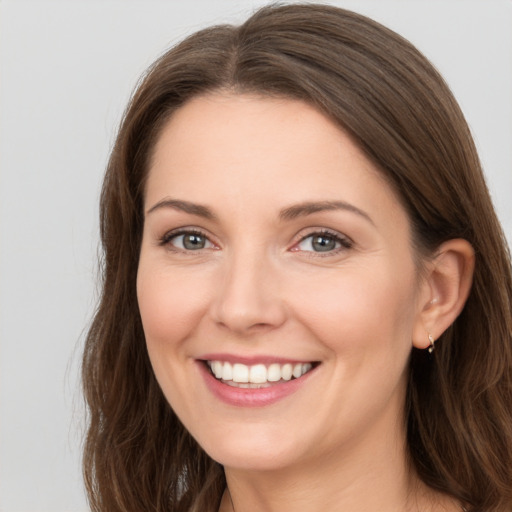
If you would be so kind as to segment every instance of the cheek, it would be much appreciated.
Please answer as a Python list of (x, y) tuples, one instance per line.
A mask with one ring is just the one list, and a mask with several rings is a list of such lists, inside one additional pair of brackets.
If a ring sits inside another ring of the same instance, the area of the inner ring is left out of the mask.
[(137, 278), (137, 293), (139, 308), (148, 346), (155, 344), (162, 344), (166, 345), (178, 343), (185, 338), (198, 322), (207, 306), (207, 289), (198, 287), (196, 282), (192, 279), (187, 279), (186, 274), (177, 270), (166, 272), (154, 272), (141, 262)]
[(297, 302), (295, 308), (303, 323), (332, 349), (354, 352), (367, 348), (388, 350), (390, 344), (405, 344), (409, 350), (414, 320), (414, 303), (415, 291), (413, 275), (406, 272), (399, 276), (388, 270), (358, 268), (341, 270), (338, 274), (329, 276), (324, 280), (311, 281), (303, 284), (302, 295), (297, 290), (291, 295), (300, 296), (302, 300)]
[(168, 402), (180, 417), (187, 418), (193, 414), (193, 400), (185, 399), (193, 389), (189, 381), (189, 376), (193, 371), (193, 361), (189, 356), (186, 342), (197, 325), (204, 310), (204, 298), (183, 272), (173, 269), (154, 270), (156, 266), (141, 258), (137, 279), (137, 297), (149, 356), (155, 376)]

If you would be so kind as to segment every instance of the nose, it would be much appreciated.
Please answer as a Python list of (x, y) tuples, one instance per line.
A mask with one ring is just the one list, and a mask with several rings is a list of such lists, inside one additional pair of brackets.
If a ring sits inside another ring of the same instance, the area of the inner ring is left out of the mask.
[(225, 262), (221, 283), (213, 301), (211, 310), (213, 318), (217, 325), (239, 335), (246, 335), (267, 330), (272, 330), (283, 324), (286, 319), (286, 308), (281, 292), (277, 270), (266, 257), (258, 257), (254, 254), (248, 257), (245, 251), (245, 255), (234, 257)]

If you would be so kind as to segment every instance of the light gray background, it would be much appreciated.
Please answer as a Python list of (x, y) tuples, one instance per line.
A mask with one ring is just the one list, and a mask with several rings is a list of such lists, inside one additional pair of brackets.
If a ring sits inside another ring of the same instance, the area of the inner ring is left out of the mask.
[[(94, 309), (97, 238), (97, 203), (102, 173), (120, 116), (138, 76), (166, 47), (189, 33), (211, 23), (240, 21), (263, 1), (208, 0), (176, 1), (87, 0), (48, 1), (0, 0), (0, 451), (0, 512), (60, 512), (88, 510), (81, 485), (80, 460), (83, 408), (79, 392), (78, 373), (84, 330)], [(433, 61), (446, 78), (460, 102), (475, 135), (494, 200), (510, 242), (512, 236), (512, 2), (508, 0), (342, 0), (330, 2), (372, 16), (410, 39)]]

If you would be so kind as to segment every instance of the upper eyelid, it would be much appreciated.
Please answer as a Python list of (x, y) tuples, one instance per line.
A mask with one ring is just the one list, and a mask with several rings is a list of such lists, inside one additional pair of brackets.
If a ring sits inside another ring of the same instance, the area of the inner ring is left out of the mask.
[(212, 236), (208, 234), (205, 230), (195, 227), (180, 227), (165, 232), (162, 236), (158, 237), (158, 245), (165, 245), (169, 243), (174, 238), (188, 234), (192, 234), (202, 236), (209, 241), (212, 245), (217, 247), (218, 245), (213, 239), (212, 241)]
[(340, 240), (344, 240), (353, 244), (354, 242), (351, 238), (343, 233), (339, 232), (339, 231), (328, 228), (308, 228), (310, 229), (307, 233), (302, 233), (297, 234), (294, 244), (298, 243), (314, 235), (325, 235), (330, 236), (336, 238)]
[(201, 228), (190, 226), (181, 227), (169, 230), (164, 233), (160, 238), (170, 238), (181, 235), (189, 233), (200, 235), (205, 237), (211, 240), (211, 235), (203, 229)]

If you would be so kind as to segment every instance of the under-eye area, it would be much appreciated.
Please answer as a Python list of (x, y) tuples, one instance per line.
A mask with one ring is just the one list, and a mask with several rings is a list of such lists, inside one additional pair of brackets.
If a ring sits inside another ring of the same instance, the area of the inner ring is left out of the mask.
[(321, 363), (317, 361), (290, 363), (279, 363), (246, 365), (241, 363), (231, 363), (226, 361), (214, 360), (203, 361), (212, 375), (217, 379), (228, 385), (243, 388), (259, 388), (268, 387), (277, 383), (281, 383), (300, 378), (314, 369)]

